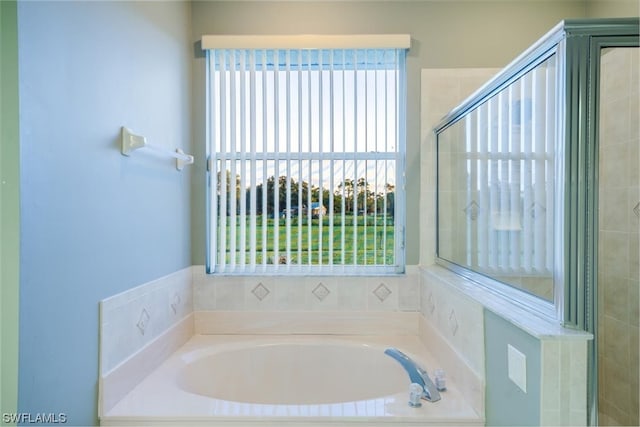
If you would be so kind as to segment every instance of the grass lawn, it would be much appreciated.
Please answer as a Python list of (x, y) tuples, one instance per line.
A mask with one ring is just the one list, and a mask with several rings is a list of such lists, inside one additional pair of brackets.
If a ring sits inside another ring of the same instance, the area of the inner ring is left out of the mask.
[[(266, 263), (312, 264), (310, 265), (329, 264), (331, 257), (335, 265), (394, 265), (394, 227), (392, 218), (387, 217), (385, 227), (385, 217), (369, 217), (347, 215), (342, 222), (342, 217), (335, 217), (332, 223), (330, 217), (324, 217), (320, 220), (294, 217), (289, 220), (283, 219), (267, 219), (265, 225), (262, 216), (258, 216), (256, 222), (256, 263), (262, 264), (266, 256)], [(235, 237), (235, 262), (240, 263), (241, 251), (241, 224), (237, 222)], [(250, 262), (251, 235), (249, 219), (245, 227), (245, 262)], [(227, 264), (231, 257), (231, 224), (228, 216), (226, 228), (226, 242)], [(290, 248), (286, 246), (287, 235), (290, 235)], [(276, 255), (276, 245), (278, 250)]]

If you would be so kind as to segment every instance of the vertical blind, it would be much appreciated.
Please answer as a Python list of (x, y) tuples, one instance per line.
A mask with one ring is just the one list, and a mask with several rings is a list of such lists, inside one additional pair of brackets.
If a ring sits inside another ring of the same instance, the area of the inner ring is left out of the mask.
[(213, 273), (255, 273), (284, 272), (361, 273), (402, 271), (404, 261), (403, 245), (404, 97), (404, 49), (275, 49), (209, 48), (207, 52), (207, 139), (209, 179), (208, 206), (208, 272)]

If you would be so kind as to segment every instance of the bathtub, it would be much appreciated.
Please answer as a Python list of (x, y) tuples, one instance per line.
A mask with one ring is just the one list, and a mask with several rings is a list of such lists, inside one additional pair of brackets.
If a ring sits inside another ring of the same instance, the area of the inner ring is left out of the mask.
[(424, 401), (420, 408), (408, 406), (410, 380), (407, 373), (397, 361), (383, 353), (387, 347), (396, 347), (409, 355), (430, 373), (438, 366), (416, 336), (363, 336), (277, 335), (271, 336), (195, 335), (101, 417), (101, 425), (248, 425), (253, 423), (268, 426), (334, 426), (348, 424), (421, 425), (483, 425), (483, 420), (464, 400), (453, 382), (449, 381), (440, 401), (433, 403)]

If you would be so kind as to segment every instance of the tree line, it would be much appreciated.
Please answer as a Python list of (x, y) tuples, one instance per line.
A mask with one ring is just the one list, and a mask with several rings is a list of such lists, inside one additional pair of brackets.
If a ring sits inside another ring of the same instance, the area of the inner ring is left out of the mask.
[[(310, 211), (311, 204), (318, 203), (325, 207), (328, 214), (333, 197), (333, 213), (342, 214), (344, 200), (344, 212), (349, 215), (377, 214), (381, 215), (385, 213), (390, 216), (394, 216), (395, 186), (388, 183), (384, 185), (384, 190), (376, 192), (371, 189), (371, 184), (364, 178), (354, 179), (345, 179), (338, 184), (333, 192), (323, 187), (312, 185), (305, 181), (297, 182), (292, 178), (271, 176), (264, 183), (256, 184), (255, 193), (256, 213), (261, 214), (266, 213), (269, 217), (280, 216), (287, 207), (287, 195), (290, 194), (291, 216), (304, 215)], [(239, 214), (241, 210), (241, 199), (244, 198), (247, 212), (252, 208), (252, 195), (250, 187), (243, 189), (240, 176), (236, 175), (235, 181), (231, 179), (231, 172), (226, 170), (226, 211), (229, 216), (235, 209), (235, 213)], [(221, 202), (221, 172), (218, 172), (217, 190), (218, 196), (218, 209)], [(297, 212), (301, 205), (303, 212)], [(277, 210), (276, 207), (276, 188), (277, 190)], [(266, 191), (266, 207), (264, 195)]]

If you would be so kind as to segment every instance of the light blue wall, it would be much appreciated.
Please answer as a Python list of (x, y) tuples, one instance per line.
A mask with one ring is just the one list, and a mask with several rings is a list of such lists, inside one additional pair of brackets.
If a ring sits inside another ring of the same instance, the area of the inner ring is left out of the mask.
[(19, 80), (21, 159), (21, 245), (19, 376), (19, 411), (33, 413), (66, 412), (70, 425), (87, 425), (97, 423), (98, 341), (98, 301), (104, 298), (190, 265), (190, 170), (177, 172), (172, 161), (139, 152), (129, 158), (121, 156), (117, 139), (124, 124), (158, 145), (191, 151), (191, 61), (193, 53), (190, 29), (190, 4), (186, 2), (27, 2), (18, 3)]
[[(540, 341), (489, 310), (485, 309), (484, 314), (485, 340), (485, 418), (487, 426), (540, 426), (541, 398), (541, 346)], [(526, 393), (509, 378), (508, 365), (508, 344), (526, 356)]]

